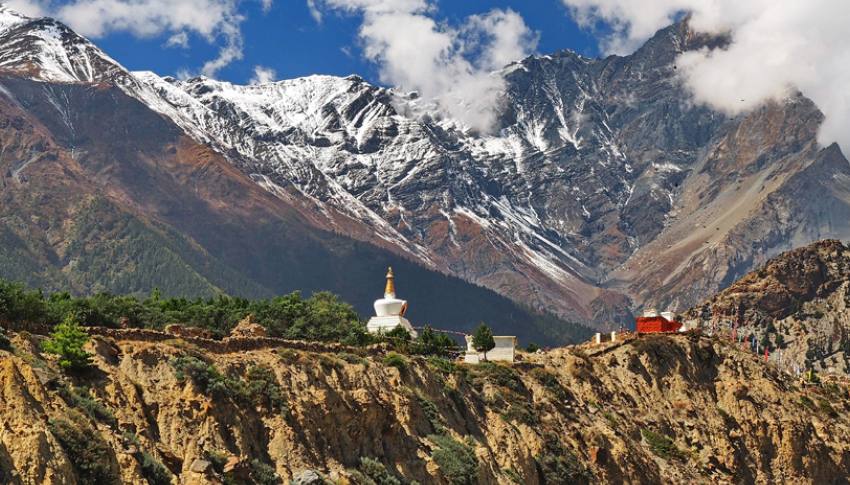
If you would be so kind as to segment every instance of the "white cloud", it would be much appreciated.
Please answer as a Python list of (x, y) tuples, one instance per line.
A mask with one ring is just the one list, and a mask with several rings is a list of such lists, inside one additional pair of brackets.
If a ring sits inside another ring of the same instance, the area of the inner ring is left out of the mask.
[(30, 17), (40, 17), (46, 15), (47, 0), (7, 0), (2, 3), (6, 6), (18, 12)]
[(263, 84), (275, 81), (277, 77), (276, 71), (272, 68), (258, 65), (254, 67), (254, 74), (249, 83), (253, 85), (259, 84)]
[(187, 33), (184, 30), (183, 32), (179, 32), (173, 35), (167, 40), (165, 45), (168, 47), (179, 47), (185, 49), (189, 47), (189, 38)]
[(636, 2), (632, 0), (563, 0), (583, 26), (592, 26), (601, 21), (610, 26), (614, 33), (602, 39), (602, 47), (611, 52), (629, 52), (659, 29), (667, 25), (684, 12), (692, 13), (690, 24), (697, 31), (713, 33), (729, 32), (732, 40), (727, 48), (684, 53), (678, 60), (681, 75), (697, 100), (724, 112), (734, 114), (751, 109), (769, 100), (781, 100), (797, 89), (815, 102), (826, 117), (819, 133), (819, 142), (824, 145), (837, 141), (846, 151), (850, 150), (850, 75), (850, 29), (846, 28), (850, 15), (850, 2), (843, 0), (658, 0)]
[(468, 17), (462, 25), (454, 26), (438, 22), (432, 17), (436, 7), (428, 0), (324, 0), (323, 4), (330, 8), (363, 15), (363, 22), (359, 31), (365, 57), (378, 65), (381, 81), (401, 88), (418, 91), (424, 98), (435, 101), (445, 113), (475, 129), (486, 132), (493, 128), (498, 100), (504, 89), (504, 80), (493, 72), (510, 62), (525, 56), (536, 48), (537, 36), (529, 30), (520, 16), (512, 10), (494, 9), (487, 13)]
[(311, 15), (315, 22), (321, 24), (323, 20), (323, 16), (321, 11), (317, 5), (315, 0), (307, 0), (307, 6)]
[[(188, 46), (189, 34), (199, 35), (209, 43), (222, 42), (222, 46), (216, 58), (206, 62), (201, 69), (204, 74), (214, 77), (220, 69), (232, 62), (241, 59), (243, 44), (241, 26), (244, 18), (238, 10), (243, 0), (73, 0), (66, 2), (55, 0), (11, 0), (8, 5), (30, 15), (45, 15), (58, 18), (83, 35), (95, 38), (114, 32), (128, 32), (136, 37), (147, 38), (170, 33), (166, 46)], [(271, 7), (273, 0), (259, 0), (265, 12)]]

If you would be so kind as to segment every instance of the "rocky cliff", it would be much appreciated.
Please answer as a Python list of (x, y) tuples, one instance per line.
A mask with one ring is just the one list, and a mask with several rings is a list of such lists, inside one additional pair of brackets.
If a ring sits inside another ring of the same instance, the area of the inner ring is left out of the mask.
[(794, 371), (803, 371), (811, 367), (816, 370), (847, 375), (850, 370), (850, 320), (848, 310), (850, 302), (850, 249), (838, 240), (826, 240), (783, 253), (743, 277), (728, 288), (689, 312), (690, 318), (701, 320), (707, 329), (715, 328), (720, 332), (729, 333), (734, 328), (738, 337), (755, 338), (763, 349), (766, 344), (774, 353), (773, 358), (778, 362), (781, 356), (783, 368)]
[(282, 483), (294, 477), (300, 483), (377, 483), (557, 484), (564, 483), (842, 483), (850, 473), (850, 396), (845, 385), (802, 387), (753, 355), (721, 340), (695, 336), (650, 336), (613, 343), (563, 348), (540, 354), (522, 354), (522, 361), (511, 367), (492, 364), (465, 366), (440, 359), (387, 355), (380, 349), (351, 351), (283, 345), (231, 352), (226, 348), (205, 349), (200, 340), (146, 341), (142, 334), (117, 330), (90, 342), (97, 370), (71, 378), (60, 372), (51, 358), (38, 352), (39, 335), (12, 334), (12, 351), (0, 351), (0, 482), (16, 484), (143, 483)]

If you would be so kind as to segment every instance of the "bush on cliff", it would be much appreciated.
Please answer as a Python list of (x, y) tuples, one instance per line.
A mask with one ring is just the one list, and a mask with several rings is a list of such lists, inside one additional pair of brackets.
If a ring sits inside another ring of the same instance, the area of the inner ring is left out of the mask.
[(222, 373), (213, 365), (193, 356), (185, 355), (173, 358), (170, 362), (175, 371), (175, 375), (179, 382), (191, 381), (201, 392), (207, 395), (228, 398), (241, 405), (245, 406), (250, 405), (277, 413), (288, 414), (288, 405), (278, 381), (272, 369), (263, 365), (254, 366), (248, 369), (245, 379), (227, 376)]
[(0, 350), (7, 350), (11, 348), (11, 342), (7, 335), (6, 335), (4, 330), (1, 326), (0, 329)]
[(399, 371), (403, 371), (407, 368), (408, 362), (406, 358), (399, 354), (395, 352), (389, 352), (384, 358), (384, 363), (385, 365), (397, 368)]
[(478, 460), (473, 448), (469, 443), (462, 443), (447, 435), (429, 435), (428, 439), (438, 447), (432, 453), (432, 457), (439, 467), (442, 475), (453, 485), (471, 485), (477, 483), (478, 471)]
[(685, 460), (687, 458), (687, 454), (680, 450), (670, 438), (664, 435), (645, 429), (641, 429), (641, 435), (643, 439), (649, 446), (652, 452), (663, 459), (669, 459), (673, 458), (681, 460)]
[(179, 382), (191, 381), (199, 389), (205, 394), (223, 397), (238, 397), (239, 391), (228, 378), (221, 374), (215, 366), (195, 357), (185, 355), (171, 359), (170, 363), (175, 370), (175, 376)]
[(50, 338), (42, 344), (43, 350), (48, 353), (54, 354), (59, 356), (59, 362), (60, 367), (70, 370), (83, 370), (87, 368), (91, 365), (91, 355), (84, 350), (84, 345), (88, 342), (89, 337), (73, 316), (69, 315), (65, 319), (61, 324), (57, 325)]
[(563, 445), (557, 437), (551, 436), (545, 436), (544, 447), (540, 455), (536, 457), (537, 468), (544, 479), (544, 483), (565, 483), (576, 484), (591, 483), (592, 475), (588, 469), (584, 467), (574, 453)]
[(270, 367), (263, 365), (257, 365), (249, 369), (246, 376), (247, 384), (247, 392), (253, 404), (275, 412), (284, 413), (288, 413), (288, 405), (278, 381), (273, 371)]
[(170, 485), (172, 482), (172, 476), (168, 469), (152, 455), (145, 451), (141, 451), (139, 458), (139, 462), (142, 474), (148, 482), (149, 485)]
[(119, 483), (117, 462), (107, 443), (101, 438), (100, 434), (89, 425), (83, 415), (72, 408), (64, 419), (49, 420), (49, 429), (59, 442), (64, 450), (75, 471), (79, 483), (86, 484), (110, 485)]
[(362, 457), (357, 472), (353, 474), (353, 477), (359, 485), (403, 485), (404, 482), (393, 474), (380, 462), (374, 459), (366, 457)]
[(79, 409), (92, 419), (105, 423), (111, 426), (117, 426), (117, 421), (113, 412), (94, 398), (88, 389), (84, 387), (77, 388), (67, 387), (60, 387), (57, 392), (69, 406)]

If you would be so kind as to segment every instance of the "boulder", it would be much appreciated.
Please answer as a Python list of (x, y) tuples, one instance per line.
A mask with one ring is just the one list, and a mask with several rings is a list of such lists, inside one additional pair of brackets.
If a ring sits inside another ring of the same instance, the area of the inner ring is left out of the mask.
[(190, 467), (190, 471), (196, 473), (205, 474), (211, 467), (211, 462), (201, 459), (195, 459)]
[(294, 475), (293, 479), (290, 481), (290, 485), (323, 485), (324, 481), (319, 473), (313, 470), (304, 470)]
[(263, 326), (255, 322), (252, 315), (249, 315), (239, 322), (231, 332), (230, 337), (267, 337), (267, 329)]

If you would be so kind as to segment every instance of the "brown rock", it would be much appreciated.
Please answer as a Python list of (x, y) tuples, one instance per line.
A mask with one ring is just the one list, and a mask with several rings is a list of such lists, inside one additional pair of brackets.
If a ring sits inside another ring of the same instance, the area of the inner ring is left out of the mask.
[(255, 322), (252, 315), (250, 314), (239, 322), (235, 328), (231, 332), (230, 337), (267, 337), (267, 329), (263, 326)]
[(195, 459), (190, 467), (190, 471), (196, 473), (205, 474), (211, 468), (212, 464), (208, 461), (201, 459)]

